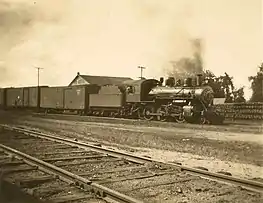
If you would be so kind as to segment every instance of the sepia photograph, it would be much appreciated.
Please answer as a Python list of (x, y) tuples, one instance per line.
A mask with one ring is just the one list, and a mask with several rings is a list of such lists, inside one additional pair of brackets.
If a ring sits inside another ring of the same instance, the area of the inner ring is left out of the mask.
[(263, 202), (263, 0), (0, 0), (0, 203), (259, 203)]

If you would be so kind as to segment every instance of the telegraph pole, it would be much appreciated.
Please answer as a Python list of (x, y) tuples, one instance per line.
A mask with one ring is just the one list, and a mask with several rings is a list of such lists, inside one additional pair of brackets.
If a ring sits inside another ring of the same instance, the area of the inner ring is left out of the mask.
[(141, 69), (141, 74), (140, 78), (143, 79), (143, 69), (146, 69), (146, 67), (138, 66), (139, 69)]
[(40, 83), (40, 69), (44, 69), (39, 67), (38, 67), (34, 67), (37, 69), (38, 73), (38, 78), (37, 93), (37, 107), (38, 113), (40, 110), (40, 85), (39, 87)]
[(34, 67), (37, 69), (38, 73), (38, 86), (39, 88), (40, 78), (40, 73), (39, 75), (40, 69), (44, 69), (39, 67)]

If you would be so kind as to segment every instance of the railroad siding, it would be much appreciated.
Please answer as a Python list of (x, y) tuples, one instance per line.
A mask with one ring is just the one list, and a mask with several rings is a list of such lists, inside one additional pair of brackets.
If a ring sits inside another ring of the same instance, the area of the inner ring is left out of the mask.
[(41, 89), (41, 93), (40, 91), (41, 96), (40, 101), (40, 106), (41, 108), (56, 109), (63, 109), (64, 105), (64, 91), (65, 87), (44, 87), (42, 88)]

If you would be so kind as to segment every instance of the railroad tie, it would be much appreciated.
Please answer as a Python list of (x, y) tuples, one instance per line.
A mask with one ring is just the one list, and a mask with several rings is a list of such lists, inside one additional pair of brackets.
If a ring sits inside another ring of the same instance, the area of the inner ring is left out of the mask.
[(19, 172), (26, 172), (36, 170), (39, 168), (36, 166), (26, 166), (28, 167), (18, 168), (3, 169), (1, 170), (5, 173), (3, 174), (9, 174)]
[(56, 161), (66, 161), (80, 159), (95, 159), (99, 158), (108, 157), (108, 155), (96, 155), (92, 156), (78, 156), (66, 157), (50, 158), (45, 158), (41, 160), (48, 162), (51, 161), (49, 162)]
[(44, 176), (36, 177), (32, 177), (21, 179), (19, 179), (15, 180), (15, 184), (20, 187), (26, 188), (30, 188), (35, 187), (40, 184), (51, 181), (56, 179), (56, 177), (51, 175), (48, 175)]
[(94, 196), (90, 195), (81, 194), (77, 195), (68, 195), (62, 196), (58, 198), (50, 199), (52, 202), (57, 203), (63, 203), (75, 201), (79, 200), (88, 199), (94, 198)]
[(17, 161), (19, 160), (13, 161), (11, 161), (10, 158), (5, 159), (7, 160), (1, 160), (0, 162), (0, 166), (11, 166), (24, 164), (24, 162), (22, 161)]

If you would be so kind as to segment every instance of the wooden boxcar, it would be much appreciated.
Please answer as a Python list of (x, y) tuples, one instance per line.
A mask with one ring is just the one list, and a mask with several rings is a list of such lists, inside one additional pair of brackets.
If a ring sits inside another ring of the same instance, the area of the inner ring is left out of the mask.
[(22, 87), (20, 88), (7, 88), (6, 91), (6, 107), (9, 108), (20, 107), (18, 108), (24, 107), (24, 88)]
[(44, 109), (63, 109), (64, 107), (64, 89), (67, 87), (42, 87), (40, 93), (40, 107)]
[(64, 92), (64, 109), (75, 110), (87, 110), (89, 107), (89, 94), (93, 93), (94, 94), (98, 93), (99, 89), (100, 88), (96, 85), (88, 85), (86, 86), (79, 86), (65, 87)]

